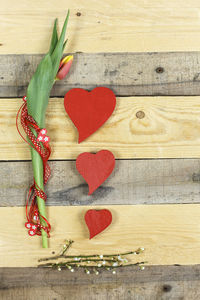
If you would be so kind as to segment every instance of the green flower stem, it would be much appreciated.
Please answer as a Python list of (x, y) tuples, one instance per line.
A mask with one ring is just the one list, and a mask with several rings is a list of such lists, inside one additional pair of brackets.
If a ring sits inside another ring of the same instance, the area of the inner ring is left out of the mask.
[[(43, 171), (43, 162), (40, 156), (37, 151), (32, 148), (31, 149), (32, 162), (33, 168), (34, 178), (36, 183), (38, 187), (44, 191)], [(37, 198), (37, 202), (38, 208), (40, 215), (41, 215), (46, 218), (46, 213), (45, 202), (42, 198), (38, 197)], [(48, 248), (48, 239), (46, 231), (42, 229), (41, 231), (42, 237), (42, 244), (43, 248)], [(40, 221), (43, 226), (45, 226), (47, 225), (43, 218), (41, 217), (40, 216)]]

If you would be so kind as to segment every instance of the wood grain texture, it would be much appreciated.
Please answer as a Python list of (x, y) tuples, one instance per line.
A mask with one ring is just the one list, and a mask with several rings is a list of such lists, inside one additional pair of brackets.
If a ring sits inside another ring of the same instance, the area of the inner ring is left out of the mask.
[[(37, 266), (39, 258), (50, 256), (53, 250), (58, 253), (66, 238), (76, 241), (69, 253), (76, 255), (85, 254), (94, 254), (122, 252), (133, 250), (143, 246), (146, 249), (142, 255), (129, 257), (129, 262), (148, 261), (148, 265), (165, 265), (182, 264), (186, 265), (199, 264), (200, 260), (200, 252), (199, 254), (200, 240), (199, 238), (200, 232), (199, 220), (200, 216), (200, 204), (188, 204), (180, 205), (168, 205), (162, 206), (158, 205), (116, 206), (106, 206), (112, 213), (113, 217), (113, 221), (109, 228), (91, 240), (88, 239), (88, 231), (84, 222), (84, 214), (90, 208), (82, 206), (76, 207), (48, 207), (48, 216), (52, 226), (52, 230), (49, 249), (41, 249), (41, 237), (29, 237), (24, 226), (25, 208), (0, 208), (0, 224), (1, 232), (0, 241), (1, 245), (0, 250), (0, 267), (33, 267)], [(96, 210), (104, 206), (95, 206)]]
[[(91, 90), (97, 86), (105, 86), (111, 88), (117, 96), (152, 95), (200, 95), (200, 75), (199, 71), (200, 67), (200, 52), (174, 52), (170, 53), (82, 53), (75, 53), (73, 64), (69, 74), (65, 80), (60, 81), (55, 84), (51, 94), (53, 96), (64, 96), (67, 91), (77, 87)], [(28, 84), (37, 66), (43, 55), (24, 55), (0, 55), (0, 97), (21, 97), (25, 95)]]
[[(52, 173), (49, 181), (45, 189), (48, 196), (47, 205), (63, 206), (68, 205), (90, 205), (133, 204), (149, 204), (190, 203), (200, 203), (200, 163), (199, 159), (165, 159), (161, 160), (117, 160), (115, 169), (112, 174), (106, 181), (92, 196), (88, 196), (88, 186), (76, 170), (75, 161), (51, 161), (50, 164)], [(0, 180), (1, 184), (0, 195), (0, 206), (24, 206), (28, 190), (32, 183), (33, 178), (31, 162), (0, 162)]]
[[(96, 132), (81, 144), (77, 144), (78, 134), (76, 129), (64, 110), (63, 103), (63, 99), (53, 98), (50, 102), (47, 112), (47, 122), (46, 126), (51, 138), (52, 152), (51, 159), (75, 159), (82, 152), (96, 152), (103, 149), (111, 150), (116, 158), (194, 158), (200, 157), (200, 97), (127, 97), (117, 98), (117, 104), (114, 112), (107, 122)], [(21, 99), (0, 99), (0, 160), (25, 160), (30, 159), (30, 152), (27, 145), (20, 137), (16, 129), (15, 120), (17, 111), (22, 103)]]
[(135, 51), (174, 51), (199, 50), (200, 40), (200, 20), (199, 18), (200, 6), (197, 0), (192, 0), (189, 5), (187, 0), (162, 1), (156, 0), (152, 2), (148, 0), (143, 1), (137, 0), (138, 1), (127, 0), (125, 6), (123, 0), (95, 0), (81, 1), (60, 0), (59, 5), (55, 6), (55, 0), (46, 0), (42, 2), (38, 0), (32, 2), (25, 0), (18, 2), (11, 0), (3, 0), (1, 4), (0, 13), (1, 26), (0, 31), (0, 53), (43, 53), (47, 51), (54, 19), (58, 16), (60, 28), (66, 14), (68, 7), (71, 11), (71, 15), (67, 34), (69, 39), (68, 48), (69, 52), (75, 52), (79, 51), (86, 52), (119, 52), (126, 51), (130, 52)]
[(119, 270), (115, 276), (111, 275), (108, 271), (97, 276), (93, 275), (88, 276), (81, 271), (73, 273), (66, 271), (58, 272), (55, 270), (45, 270), (33, 268), (0, 268), (0, 296), (2, 300), (14, 299), (15, 298), (22, 300), (47, 299), (53, 299), (62, 300), (66, 299), (77, 300), (86, 300), (90, 299), (95, 300), (114, 300), (118, 299), (123, 300), (167, 300), (171, 299), (176, 300), (185, 299), (198, 300), (200, 295), (200, 265), (194, 266), (147, 266), (143, 272), (134, 267)]

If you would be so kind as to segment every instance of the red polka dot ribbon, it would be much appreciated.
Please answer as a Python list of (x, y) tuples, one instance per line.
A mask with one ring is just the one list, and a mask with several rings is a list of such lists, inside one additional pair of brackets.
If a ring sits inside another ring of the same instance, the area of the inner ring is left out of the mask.
[[(51, 150), (49, 144), (49, 137), (46, 135), (48, 131), (44, 128), (40, 128), (37, 124), (35, 120), (28, 114), (27, 105), (27, 99), (25, 95), (23, 98), (24, 102), (17, 113), (16, 122), (17, 129), (20, 135), (26, 143), (28, 143), (31, 147), (37, 151), (42, 159), (43, 163), (43, 172), (44, 184), (46, 184), (50, 176), (51, 172), (50, 168), (47, 162), (51, 153)], [(24, 226), (28, 229), (28, 234), (31, 236), (37, 235), (41, 235), (42, 228), (47, 234), (49, 238), (50, 235), (51, 226), (47, 219), (39, 213), (37, 202), (37, 196), (45, 201), (46, 201), (47, 197), (44, 191), (38, 186), (34, 180), (34, 184), (30, 187), (26, 203), (26, 213), (27, 221)], [(19, 129), (18, 122), (20, 117), (21, 124), (28, 138), (28, 140), (23, 136)], [(45, 226), (41, 224), (41, 221), (46, 224)], [(35, 134), (31, 131), (34, 130)]]

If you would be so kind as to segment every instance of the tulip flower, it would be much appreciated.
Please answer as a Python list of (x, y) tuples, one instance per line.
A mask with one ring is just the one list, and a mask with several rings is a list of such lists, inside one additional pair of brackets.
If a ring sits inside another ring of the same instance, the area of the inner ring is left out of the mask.
[(56, 76), (56, 80), (61, 80), (65, 78), (69, 71), (71, 67), (73, 60), (73, 55), (70, 55), (65, 57), (61, 60), (58, 72)]
[[(34, 119), (36, 123), (39, 128), (44, 129), (45, 127), (45, 114), (48, 103), (49, 98), (51, 89), (55, 81), (55, 76), (56, 78), (58, 72), (58, 78), (64, 78), (66, 74), (67, 74), (72, 63), (73, 57), (71, 56), (67, 57), (62, 60), (63, 51), (67, 41), (65, 43), (64, 40), (65, 34), (69, 16), (69, 10), (64, 23), (60, 37), (58, 39), (57, 28), (57, 19), (55, 20), (51, 42), (49, 51), (44, 57), (38, 66), (37, 69), (30, 82), (27, 91), (27, 104), (28, 114)], [(35, 186), (40, 190), (44, 191), (44, 168), (42, 159), (38, 152), (32, 146), (31, 148), (32, 161), (33, 169)], [(46, 226), (47, 225), (46, 218), (45, 202), (43, 198), (42, 198), (37, 195), (37, 202), (41, 225)], [(42, 241), (43, 247), (48, 248), (47, 233), (45, 230), (41, 229)], [(30, 128), (34, 135), (37, 137), (34, 128)], [(41, 147), (43, 148), (43, 144), (41, 143)], [(47, 142), (44, 139), (43, 143)], [(39, 142), (43, 141), (38, 140)]]

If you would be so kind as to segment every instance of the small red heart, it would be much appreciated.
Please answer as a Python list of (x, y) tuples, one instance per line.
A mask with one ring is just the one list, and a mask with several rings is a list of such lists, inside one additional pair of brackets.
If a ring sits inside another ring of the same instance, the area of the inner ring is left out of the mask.
[(112, 215), (110, 211), (106, 209), (98, 210), (91, 209), (87, 211), (85, 215), (85, 221), (89, 230), (90, 234), (90, 239), (91, 239), (98, 234), (104, 230), (111, 224), (112, 220)]
[(111, 151), (106, 150), (102, 150), (95, 154), (93, 154), (86, 152), (82, 153), (77, 157), (76, 162), (76, 167), (78, 171), (83, 177), (85, 179), (89, 186), (89, 192), (88, 194), (90, 195), (109, 177), (113, 170), (115, 165), (115, 158)]
[(80, 143), (92, 134), (105, 123), (112, 113), (115, 107), (116, 103), (116, 99), (114, 93), (109, 89), (105, 87), (98, 87), (89, 92), (83, 89), (78, 88), (72, 89), (66, 93), (64, 100), (64, 106), (67, 113), (78, 130), (79, 134), (79, 143)]

